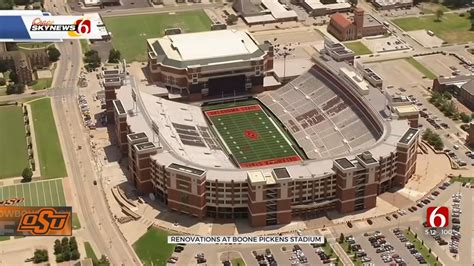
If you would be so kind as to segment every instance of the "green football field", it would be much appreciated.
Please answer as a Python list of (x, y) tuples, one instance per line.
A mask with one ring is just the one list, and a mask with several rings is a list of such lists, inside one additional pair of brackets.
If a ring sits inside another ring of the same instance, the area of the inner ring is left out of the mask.
[(28, 161), (27, 145), (26, 141), (25, 130), (23, 119), (23, 114), (20, 106), (13, 105), (7, 106), (0, 106), (0, 178), (16, 176), (21, 176), (22, 171), (24, 168), (29, 166)]
[(256, 167), (291, 162), (300, 161), (301, 157), (296, 152), (277, 126), (256, 101), (247, 105), (229, 106), (229, 104), (207, 107), (205, 113), (224, 142), (227, 149), (234, 157), (241, 168)]
[(31, 102), (30, 104), (32, 112), (32, 116), (34, 121), (33, 124), (36, 140), (36, 144), (38, 151), (39, 160), (41, 169), (40, 170), (42, 177), (51, 178), (67, 176), (67, 173), (60, 144), (53, 113), (52, 111), (50, 98), (43, 98)]
[(204, 11), (199, 10), (197, 11), (181, 12), (175, 13), (138, 15), (105, 17), (104, 20), (108, 30), (112, 33), (112, 41), (114, 48), (119, 50), (123, 58), (129, 61), (146, 61), (147, 57), (146, 54), (147, 46), (146, 39), (153, 38), (158, 38), (164, 36), (165, 29), (172, 28), (180, 28), (186, 33), (204, 31), (209, 31), (211, 27), (211, 21)]
[(61, 178), (50, 180), (26, 183), (8, 186), (0, 187), (0, 201), (15, 198), (24, 198), (24, 201), (16, 206), (65, 206), (66, 202)]

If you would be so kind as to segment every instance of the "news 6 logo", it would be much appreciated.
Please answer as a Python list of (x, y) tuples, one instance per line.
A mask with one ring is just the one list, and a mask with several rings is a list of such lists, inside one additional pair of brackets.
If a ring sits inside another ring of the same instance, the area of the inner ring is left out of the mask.
[(80, 19), (75, 22), (76, 28), (76, 33), (79, 34), (86, 34), (91, 32), (91, 21), (87, 19)]
[(440, 206), (436, 207), (428, 207), (427, 210), (426, 222), (429, 228), (430, 227), (439, 227), (437, 228), (443, 227), (447, 227), (449, 224), (449, 210), (447, 207), (443, 206)]

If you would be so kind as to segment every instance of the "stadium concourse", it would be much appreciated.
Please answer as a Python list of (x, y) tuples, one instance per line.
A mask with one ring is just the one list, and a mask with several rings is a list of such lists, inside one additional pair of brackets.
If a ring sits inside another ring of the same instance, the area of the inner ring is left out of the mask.
[(153, 193), (155, 199), (164, 203), (169, 209), (191, 215), (202, 219), (206, 217), (231, 219), (248, 218), (251, 227), (289, 223), (295, 215), (307, 213), (322, 213), (334, 209), (343, 213), (375, 207), (377, 195), (395, 187), (403, 187), (415, 170), (418, 130), (410, 127), (406, 121), (380, 116), (387, 111), (383, 93), (372, 87), (367, 95), (359, 94), (357, 88), (338, 77), (338, 71), (323, 63), (318, 63), (311, 70), (277, 90), (264, 92), (259, 95), (215, 100), (199, 106), (170, 100), (156, 96), (150, 88), (144, 90), (136, 86), (132, 76), (125, 77), (120, 87), (105, 87), (107, 96), (111, 91), (115, 97), (111, 111), (123, 156), (128, 158), (130, 173), (127, 177), (131, 184), (143, 193)]

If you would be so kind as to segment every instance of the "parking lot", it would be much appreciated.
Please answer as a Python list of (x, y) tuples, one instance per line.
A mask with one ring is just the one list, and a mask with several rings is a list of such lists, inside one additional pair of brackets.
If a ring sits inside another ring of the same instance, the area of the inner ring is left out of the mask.
[[(370, 67), (377, 73), (381, 76), (384, 81), (384, 87), (390, 94), (401, 93), (397, 90), (401, 87), (409, 90), (413, 87), (414, 89), (419, 90), (418, 86), (428, 87), (432, 87), (432, 80), (427, 79), (423, 79), (423, 74), (421, 73), (414, 67), (404, 59), (397, 60), (393, 60), (381, 62), (371, 63), (365, 64)], [(408, 91), (406, 95), (412, 94), (414, 93)]]
[(435, 35), (432, 36), (428, 34), (426, 30), (416, 30), (414, 31), (408, 31), (407, 33), (414, 39), (424, 47), (428, 48), (431, 47), (440, 47), (443, 43), (445, 41)]
[(436, 54), (431, 55), (421, 56), (416, 57), (416, 60), (423, 64), (425, 67), (429, 68), (432, 72), (438, 76), (443, 76), (447, 77), (455, 75), (464, 75), (472, 72), (468, 69), (463, 66), (465, 65), (461, 65), (461, 61), (455, 57), (450, 55)]
[(378, 53), (385, 52), (404, 50), (410, 49), (411, 47), (402, 40), (395, 36), (388, 36), (390, 37), (376, 38), (363, 38), (362, 41), (364, 45), (365, 45), (371, 50)]

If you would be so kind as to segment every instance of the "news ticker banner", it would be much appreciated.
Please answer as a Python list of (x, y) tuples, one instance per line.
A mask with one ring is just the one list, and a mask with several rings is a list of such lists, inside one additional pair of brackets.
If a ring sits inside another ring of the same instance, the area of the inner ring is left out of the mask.
[(299, 236), (235, 236), (192, 236), (194, 235), (186, 236), (180, 236), (168, 236), (167, 240), (169, 244), (236, 244), (313, 244), (324, 244), (324, 236), (314, 236), (309, 235)]
[(48, 13), (39, 12), (11, 11), (0, 10), (0, 42), (25, 41), (61, 41), (64, 39), (101, 39), (104, 34), (103, 23), (100, 17), (97, 13), (81, 16), (53, 16)]
[(0, 206), (0, 236), (72, 236), (72, 207), (37, 207), (15, 206)]

